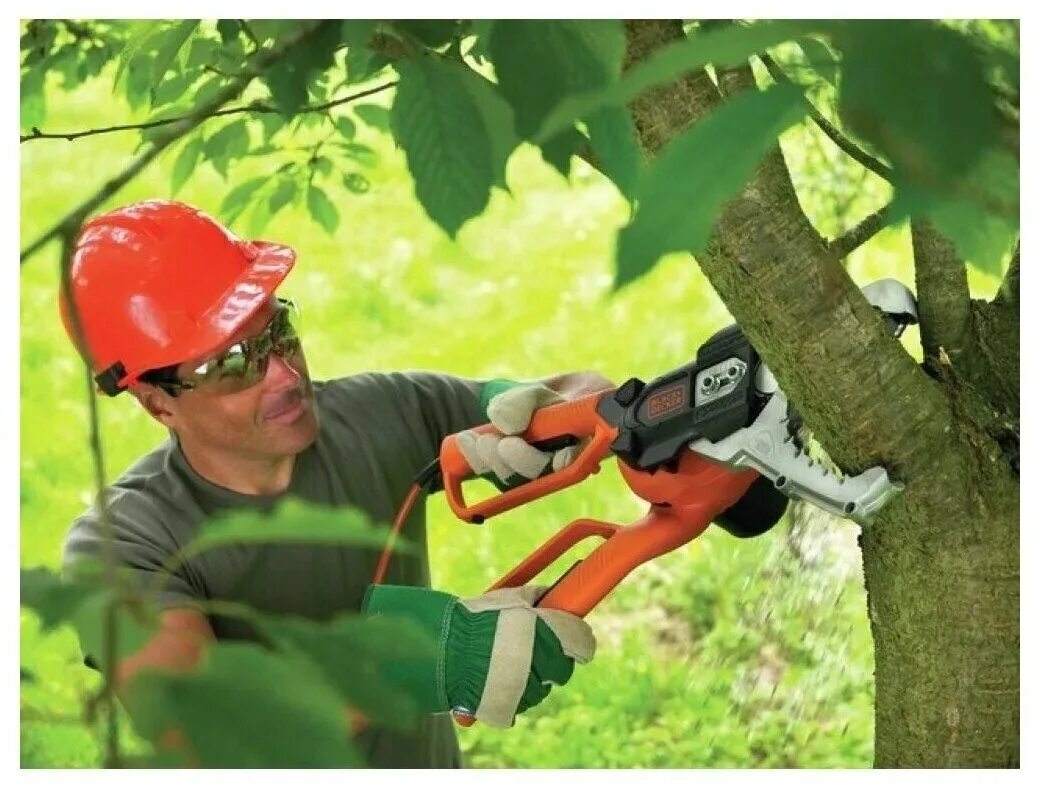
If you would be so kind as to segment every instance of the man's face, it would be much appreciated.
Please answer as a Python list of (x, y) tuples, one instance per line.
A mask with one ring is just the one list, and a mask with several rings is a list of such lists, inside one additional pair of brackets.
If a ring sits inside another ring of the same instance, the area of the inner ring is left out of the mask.
[[(317, 436), (318, 420), (314, 404), (313, 386), (310, 380), (302, 347), (296, 353), (283, 357), (270, 353), (265, 374), (259, 382), (240, 391), (222, 395), (203, 382), (197, 388), (182, 391), (175, 399), (163, 394), (162, 404), (165, 414), (157, 418), (177, 433), (186, 447), (257, 459), (263, 459), (299, 453), (311, 444)], [(265, 330), (279, 310), (279, 304), (272, 300), (252, 318), (236, 335), (236, 341), (253, 338)], [(181, 365), (176, 373), (180, 379), (191, 381), (194, 369), (222, 351), (211, 351), (208, 355)]]

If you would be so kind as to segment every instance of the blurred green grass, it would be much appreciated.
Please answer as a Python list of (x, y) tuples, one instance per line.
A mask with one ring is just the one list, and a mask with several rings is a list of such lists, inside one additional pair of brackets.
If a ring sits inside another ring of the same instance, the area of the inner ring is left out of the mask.
[[(317, 379), (360, 371), (423, 368), (479, 377), (531, 377), (592, 368), (619, 382), (631, 375), (648, 379), (691, 360), (703, 339), (732, 320), (690, 256), (669, 256), (641, 281), (611, 297), (613, 237), (628, 209), (614, 188), (578, 162), (569, 183), (526, 148), (512, 158), (507, 178), (513, 195), (497, 192), (488, 211), (450, 241), (428, 220), (416, 202), (402, 157), (389, 138), (360, 126), (362, 139), (380, 153), (367, 195), (331, 190), (343, 223), (330, 237), (299, 208), (281, 213), (263, 235), (296, 246), (300, 262), (283, 290), (303, 304), (307, 353)], [(817, 531), (818, 556), (806, 560), (786, 524), (761, 539), (740, 542), (719, 530), (635, 572), (590, 618), (601, 643), (597, 658), (510, 732), (477, 727), (460, 733), (469, 765), (484, 767), (862, 767), (871, 764), (873, 660), (853, 526)], [(62, 331), (56, 310), (57, 246), (53, 243), (23, 265), (21, 276), (21, 565), (56, 567), (66, 526), (93, 499), (85, 376)], [(563, 524), (582, 516), (630, 522), (644, 511), (611, 465), (581, 486), (477, 527), (458, 522), (440, 499), (430, 500), (429, 511), (434, 586), (462, 594), (476, 594)], [(34, 616), (22, 611), (21, 662), (35, 677), (22, 685), (21, 760), (24, 767), (92, 767), (101, 762), (96, 736), (76, 721), (98, 677), (81, 665), (71, 632), (41, 634)], [(128, 162), (138, 139), (133, 132), (77, 140), (36, 142), (21, 147), (21, 233), (23, 247)], [(835, 231), (886, 201), (885, 187), (865, 178), (850, 195), (845, 174), (828, 176), (836, 155), (814, 132), (798, 127), (783, 138), (804, 206), (822, 230)], [(100, 402), (107, 478), (111, 479), (163, 437), (161, 430), (126, 396)], [(103, 78), (68, 94), (50, 93), (47, 128), (74, 131), (133, 118)], [(913, 283), (906, 229), (884, 233), (851, 257), (849, 269), (858, 284), (889, 275)], [(169, 174), (177, 150), (160, 158), (105, 206), (169, 195)], [(198, 171), (178, 197), (216, 214), (228, 186), (208, 164)], [(264, 172), (264, 163), (246, 160), (231, 169), (235, 182)], [(989, 295), (997, 281), (972, 273), (973, 290)], [(917, 355), (916, 336), (907, 345)]]

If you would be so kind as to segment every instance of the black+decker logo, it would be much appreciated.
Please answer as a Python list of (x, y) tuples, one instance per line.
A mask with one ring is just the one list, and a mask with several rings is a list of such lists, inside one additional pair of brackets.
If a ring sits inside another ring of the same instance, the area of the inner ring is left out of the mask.
[(686, 404), (686, 385), (678, 385), (657, 393), (649, 397), (647, 401), (647, 413), (648, 419), (653, 419), (678, 409)]

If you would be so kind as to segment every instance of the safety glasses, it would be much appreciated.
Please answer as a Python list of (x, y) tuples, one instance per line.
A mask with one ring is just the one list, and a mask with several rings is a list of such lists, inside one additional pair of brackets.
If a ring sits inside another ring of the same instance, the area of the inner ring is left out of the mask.
[(298, 329), (300, 312), (296, 304), (288, 299), (277, 299), (279, 304), (277, 312), (265, 328), (256, 336), (234, 343), (221, 353), (195, 367), (187, 377), (162, 379), (153, 382), (174, 396), (181, 390), (192, 389), (203, 390), (209, 394), (229, 394), (247, 389), (259, 383), (264, 377), (272, 354), (297, 365), (302, 357)]

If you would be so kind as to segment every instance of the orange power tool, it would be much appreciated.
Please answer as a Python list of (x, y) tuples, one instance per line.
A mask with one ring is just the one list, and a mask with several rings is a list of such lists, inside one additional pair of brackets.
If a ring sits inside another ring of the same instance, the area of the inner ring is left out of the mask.
[[(649, 503), (647, 515), (635, 523), (624, 525), (590, 519), (572, 521), (493, 585), (491, 589), (525, 585), (583, 539), (598, 535), (605, 540), (587, 558), (577, 563), (543, 595), (538, 604), (584, 617), (635, 567), (691, 541), (746, 495), (760, 475), (754, 468), (737, 469), (691, 450), (688, 443), (698, 438), (720, 439), (750, 424), (766, 398), (755, 390), (752, 375), (761, 362), (739, 328), (731, 325), (702, 346), (695, 361), (647, 385), (634, 377), (620, 386), (536, 411), (521, 438), (541, 449), (552, 450), (581, 439), (586, 443), (572, 464), (473, 505), (466, 505), (461, 484), (474, 476), (453, 435), (443, 440), (440, 451), (440, 476), (452, 511), (463, 520), (477, 523), (570, 486), (598, 472), (604, 459), (615, 454), (621, 474), (634, 493)], [(743, 536), (757, 535), (772, 526), (786, 509), (787, 497), (763, 480), (738, 516), (730, 516), (729, 530)], [(499, 433), (491, 424), (472, 429), (477, 433)], [(702, 388), (706, 377), (713, 379), (711, 395)]]
[[(598, 472), (602, 461), (613, 454), (627, 486), (649, 504), (646, 516), (628, 526), (585, 518), (571, 522), (488, 589), (525, 585), (579, 542), (594, 535), (605, 539), (589, 556), (573, 565), (540, 599), (537, 606), (559, 609), (584, 617), (633, 569), (698, 537), (713, 521), (740, 538), (757, 536), (774, 526), (786, 509), (789, 497), (801, 497), (831, 512), (865, 524), (900, 488), (880, 465), (848, 478), (822, 465), (806, 451), (807, 434), (771, 372), (735, 323), (717, 333), (701, 346), (694, 361), (648, 383), (633, 377), (620, 386), (537, 410), (521, 438), (547, 452), (582, 441), (586, 442), (572, 464), (470, 506), (465, 501), (462, 485), (475, 476), (453, 436), (443, 439), (438, 459), (423, 470), (394, 527), (399, 528), (419, 488), (434, 492), (443, 487), (454, 514), (474, 524), (571, 486)], [(898, 290), (894, 301), (887, 293), (872, 302), (884, 313), (895, 335), (916, 318), (916, 306)], [(490, 424), (471, 429), (477, 433), (501, 434)], [(456, 711), (457, 722), (470, 726), (473, 717)]]

